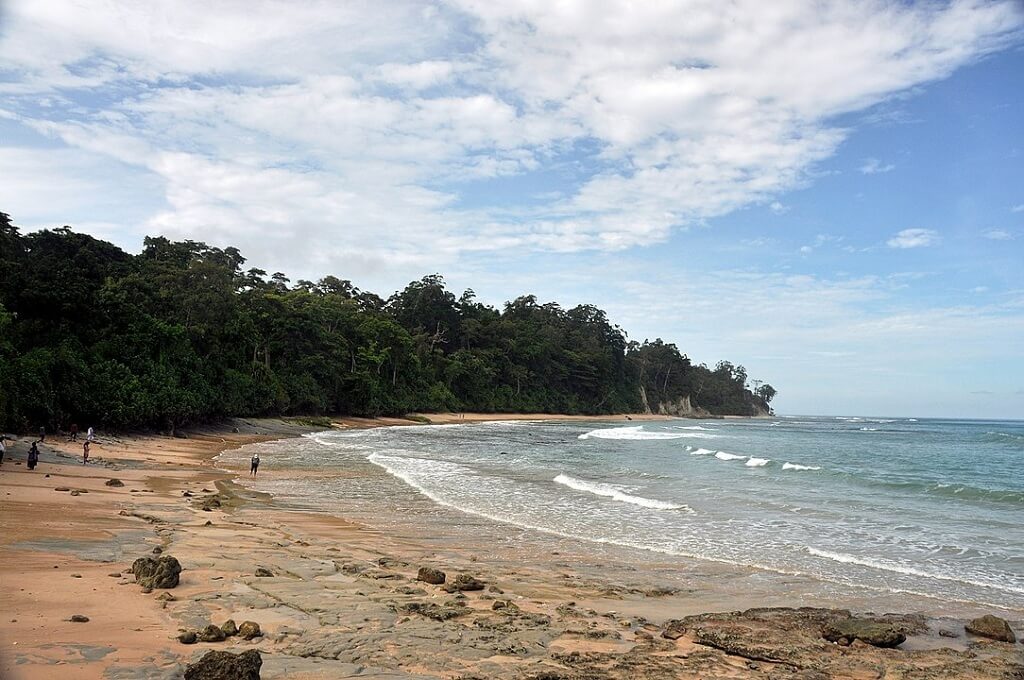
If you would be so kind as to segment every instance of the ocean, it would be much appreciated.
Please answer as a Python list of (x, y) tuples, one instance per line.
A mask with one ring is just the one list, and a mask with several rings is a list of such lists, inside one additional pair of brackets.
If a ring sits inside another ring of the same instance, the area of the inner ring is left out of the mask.
[(618, 557), (694, 570), (694, 563), (744, 570), (775, 593), (796, 582), (801, 592), (838, 600), (867, 591), (882, 603), (920, 607), (923, 600), (1024, 612), (1024, 422), (897, 418), (784, 416), (773, 419), (732, 419), (592, 422), (520, 421), (325, 432), (228, 451), (221, 459), (227, 467), (243, 467), (254, 449), (260, 451), (263, 471), (288, 470), (251, 483), (286, 504), (341, 514), (372, 524), (403, 526), (411, 533), (458, 532), (459, 525), (491, 526), (496, 542), (515, 529), (516, 543), (553, 536), (583, 552), (615, 550)]

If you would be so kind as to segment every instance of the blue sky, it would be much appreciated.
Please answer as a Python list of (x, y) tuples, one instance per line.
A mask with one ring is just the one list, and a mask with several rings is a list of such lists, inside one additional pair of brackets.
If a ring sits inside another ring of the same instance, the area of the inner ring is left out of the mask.
[(444, 3), (220, 2), (103, 3), (13, 0), (0, 5), (0, 205), (26, 230), (68, 224), (137, 252), (146, 233), (240, 247), (252, 266), (307, 279), (333, 273), (384, 295), (425, 274), (440, 271), (457, 292), (469, 286), (492, 305), (526, 292), (564, 304), (597, 303), (635, 339), (663, 337), (702, 363), (728, 358), (777, 387), (779, 413), (1023, 418), (1024, 398), (1024, 9), (1019, 2), (799, 2), (549, 3), (458, 0)]

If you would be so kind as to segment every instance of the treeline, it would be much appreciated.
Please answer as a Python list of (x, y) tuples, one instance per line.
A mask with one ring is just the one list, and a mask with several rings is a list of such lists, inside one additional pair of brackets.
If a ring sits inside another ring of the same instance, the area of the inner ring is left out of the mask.
[(715, 414), (754, 414), (766, 411), (775, 391), (766, 385), (750, 392), (744, 368), (721, 362), (713, 369), (695, 365), (672, 344), (632, 342), (593, 305), (567, 309), (523, 295), (498, 310), (477, 302), (471, 289), (456, 298), (440, 276), (426, 276), (386, 300), (335, 277), (292, 283), (282, 274), (244, 268), (245, 260), (237, 249), (148, 236), (139, 256), (66, 227), (22, 235), (5, 213), (0, 213), (0, 430), (66, 426), (69, 422), (119, 428), (150, 426), (165, 428), (227, 416), (347, 414), (368, 416), (454, 410), (601, 414), (677, 408), (688, 396), (693, 407)]

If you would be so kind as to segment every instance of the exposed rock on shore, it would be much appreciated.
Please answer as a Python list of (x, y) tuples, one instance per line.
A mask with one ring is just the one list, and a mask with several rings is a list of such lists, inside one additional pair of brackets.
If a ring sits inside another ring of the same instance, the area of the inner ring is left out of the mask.
[(417, 580), (422, 581), (429, 584), (438, 585), (444, 584), (446, 579), (446, 574), (442, 571), (438, 569), (424, 566), (419, 568), (417, 576)]
[(1011, 643), (1016, 642), (1016, 637), (1009, 625), (1004, 619), (991, 615), (984, 615), (984, 616), (974, 619), (964, 626), (967, 633), (999, 641)]
[(259, 680), (262, 663), (262, 659), (259, 652), (255, 650), (249, 650), (238, 655), (222, 651), (211, 651), (204, 655), (199, 661), (188, 666), (184, 675), (185, 680)]
[(177, 559), (168, 555), (163, 555), (158, 558), (144, 557), (136, 559), (132, 566), (131, 571), (135, 576), (137, 582), (145, 588), (156, 588), (167, 589), (174, 588), (178, 585), (180, 580), (181, 566)]

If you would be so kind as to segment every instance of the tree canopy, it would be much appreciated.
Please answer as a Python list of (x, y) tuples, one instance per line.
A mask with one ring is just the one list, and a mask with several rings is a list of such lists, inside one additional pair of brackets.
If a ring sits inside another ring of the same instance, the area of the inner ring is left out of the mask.
[(6, 214), (0, 212), (0, 428), (63, 427), (73, 422), (120, 428), (148, 426), (173, 429), (183, 424), (229, 416), (344, 414), (371, 416), (447, 410), (605, 414), (663, 409), (684, 399), (709, 413), (751, 415), (768, 411), (776, 389), (759, 381), (751, 392), (745, 369), (722, 360), (714, 369), (695, 365), (673, 345), (661, 341), (628, 343), (625, 332), (591, 304), (567, 309), (525, 294), (498, 309), (479, 303), (471, 289), (456, 298), (439, 274), (426, 276), (385, 299), (334, 276), (292, 284), (284, 274), (243, 268), (246, 260), (236, 248), (216, 248), (200, 242), (147, 237), (139, 255), (64, 227), (22, 235)]

